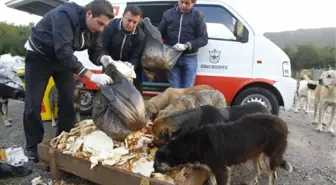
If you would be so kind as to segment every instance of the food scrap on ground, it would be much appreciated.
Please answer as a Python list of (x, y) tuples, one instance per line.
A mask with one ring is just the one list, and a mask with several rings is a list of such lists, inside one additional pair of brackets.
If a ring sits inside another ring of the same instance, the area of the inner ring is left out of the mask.
[(11, 148), (4, 149), (0, 149), (0, 163), (6, 163), (10, 165), (16, 167), (25, 165), (23, 164), (27, 162), (28, 162), (28, 158), (25, 155), (22, 147), (9, 147)]
[(82, 184), (67, 183), (63, 181), (54, 181), (50, 179), (49, 180), (47, 179), (48, 180), (42, 179), (42, 177), (40, 176), (35, 178), (31, 181), (31, 184), (34, 185), (80, 185)]
[(98, 130), (91, 119), (87, 119), (77, 123), (73, 129), (69, 132), (63, 132), (57, 137), (50, 141), (50, 146), (57, 149), (62, 150), (64, 154), (72, 155), (73, 157), (83, 159), (91, 162), (91, 169), (95, 167), (99, 163), (103, 165), (113, 166), (120, 169), (128, 172), (140, 174), (147, 177), (158, 180), (174, 184), (185, 180), (191, 175), (192, 169), (188, 167), (182, 167), (176, 168), (166, 174), (154, 173), (153, 165), (156, 148), (151, 145), (154, 138), (152, 134), (152, 124), (149, 124), (141, 130), (130, 133), (123, 142), (114, 141), (102, 131)]

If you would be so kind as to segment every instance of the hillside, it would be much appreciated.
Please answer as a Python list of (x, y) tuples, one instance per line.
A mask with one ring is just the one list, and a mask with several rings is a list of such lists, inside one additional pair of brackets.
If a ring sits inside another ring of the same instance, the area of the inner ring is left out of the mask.
[(273, 32), (268, 32), (264, 33), (264, 35), (275, 43), (282, 48), (287, 44), (290, 46), (295, 46), (306, 42), (310, 42), (317, 46), (322, 46), (335, 47), (336, 45), (336, 27), (330, 28), (308, 29), (301, 29), (293, 31)]

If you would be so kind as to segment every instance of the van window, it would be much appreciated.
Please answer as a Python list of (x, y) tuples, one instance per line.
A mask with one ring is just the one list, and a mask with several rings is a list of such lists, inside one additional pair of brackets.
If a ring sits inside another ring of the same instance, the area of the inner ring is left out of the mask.
[(143, 17), (147, 17), (150, 18), (151, 22), (154, 26), (158, 26), (161, 21), (162, 17), (163, 17), (163, 13), (167, 10), (173, 7), (173, 6), (163, 4), (165, 5), (155, 5), (157, 6), (149, 5), (138, 5), (138, 7), (142, 10), (143, 14)]
[(236, 18), (231, 15), (224, 7), (213, 5), (201, 5), (197, 4), (196, 3), (195, 8), (202, 12), (204, 15), (205, 20), (207, 24), (208, 30), (208, 34), (210, 39), (219, 39), (232, 40), (236, 40), (236, 38), (234, 35), (234, 27), (236, 22)]

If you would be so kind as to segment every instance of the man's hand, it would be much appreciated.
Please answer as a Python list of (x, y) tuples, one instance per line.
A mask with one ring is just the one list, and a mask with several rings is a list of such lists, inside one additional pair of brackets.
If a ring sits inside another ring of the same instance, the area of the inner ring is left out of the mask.
[(108, 64), (113, 63), (113, 59), (109, 56), (107, 55), (103, 55), (100, 59), (100, 63), (106, 68)]
[(84, 75), (86, 77), (91, 81), (99, 85), (103, 85), (112, 84), (113, 82), (113, 80), (108, 75), (104, 74), (96, 74), (92, 73), (89, 69)]
[(178, 51), (183, 51), (187, 49), (188, 48), (188, 44), (182, 44), (178, 43), (176, 44), (172, 47)]
[(103, 85), (112, 84), (113, 82), (112, 78), (109, 76), (105, 74), (92, 74), (91, 78), (89, 79), (93, 82), (99, 85)]

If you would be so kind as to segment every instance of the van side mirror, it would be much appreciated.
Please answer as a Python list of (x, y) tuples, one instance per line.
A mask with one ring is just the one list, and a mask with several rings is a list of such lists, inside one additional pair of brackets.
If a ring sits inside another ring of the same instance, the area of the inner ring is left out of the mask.
[(234, 35), (236, 36), (237, 40), (243, 43), (249, 42), (248, 41), (249, 37), (249, 33), (247, 29), (243, 24), (243, 23), (237, 20), (235, 24), (234, 31)]

